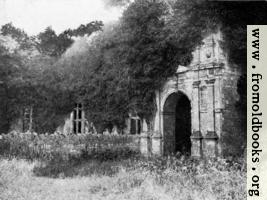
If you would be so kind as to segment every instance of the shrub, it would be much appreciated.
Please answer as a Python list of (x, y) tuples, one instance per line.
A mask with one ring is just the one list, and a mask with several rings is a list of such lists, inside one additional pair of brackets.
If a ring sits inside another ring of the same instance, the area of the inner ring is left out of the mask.
[(75, 155), (79, 155), (83, 157), (94, 158), (96, 157), (104, 159), (114, 159), (115, 157), (124, 156), (124, 157), (138, 151), (138, 142), (135, 137), (118, 135), (119, 136), (111, 135), (68, 135), (68, 136), (52, 134), (53, 135), (42, 135), (12, 132), (12, 133), (3, 136), (0, 140), (0, 155), (10, 158), (14, 157), (32, 160), (36, 159), (41, 161), (62, 160), (68, 160), (71, 156)]

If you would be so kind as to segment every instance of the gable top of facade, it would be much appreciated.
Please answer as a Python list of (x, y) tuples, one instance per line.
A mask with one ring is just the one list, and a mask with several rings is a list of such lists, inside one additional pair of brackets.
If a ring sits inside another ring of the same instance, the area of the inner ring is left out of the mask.
[(183, 66), (179, 65), (177, 68), (176, 73), (184, 73), (188, 71), (195, 70), (203, 69), (204, 68), (209, 68), (212, 64), (213, 68), (215, 66), (220, 66), (221, 63), (225, 63), (226, 61), (226, 56), (221, 46), (222, 36), (221, 32), (219, 30), (218, 32), (209, 34), (202, 40), (202, 44), (196, 47), (192, 54), (193, 57), (191, 63), (187, 66)]

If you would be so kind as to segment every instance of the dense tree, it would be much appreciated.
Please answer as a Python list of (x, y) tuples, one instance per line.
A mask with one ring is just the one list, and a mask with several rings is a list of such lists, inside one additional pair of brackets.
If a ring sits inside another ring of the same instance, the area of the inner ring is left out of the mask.
[(13, 80), (16, 80), (18, 77), (19, 71), (18, 67), (17, 67), (19, 63), (19, 59), (11, 54), (5, 46), (0, 45), (0, 119), (1, 117), (0, 124), (0, 131), (5, 133), (8, 129), (11, 123), (12, 119), (16, 116), (17, 116), (16, 109), (15, 109), (10, 106), (16, 100), (13, 98), (14, 94), (14, 92), (10, 89), (14, 87)]
[(86, 99), (90, 102), (94, 102), (94, 107), (88, 107), (90, 113), (95, 113), (95, 120), (99, 121), (104, 119), (111, 124), (122, 126), (125, 118), (129, 112), (136, 113), (142, 117), (149, 118), (153, 113), (155, 104), (153, 103), (154, 97), (154, 92), (166, 78), (172, 75), (175, 69), (175, 50), (172, 45), (166, 42), (163, 30), (165, 23), (164, 17), (168, 14), (168, 10), (166, 4), (162, 2), (137, 1), (129, 5), (124, 13), (120, 22), (109, 31), (104, 32), (101, 38), (95, 46), (99, 49), (99, 59), (98, 66), (94, 72), (95, 76), (91, 82), (99, 85), (94, 91), (101, 91), (92, 97)]
[[(74, 55), (67, 54), (66, 56), (63, 56), (59, 63), (62, 69), (64, 76), (64, 81), (63, 85), (68, 85), (68, 88), (72, 91), (72, 95), (79, 101), (84, 103), (87, 113), (87, 118), (94, 121), (97, 127), (102, 128), (109, 125), (115, 121), (117, 125), (121, 125), (125, 118), (125, 113), (128, 109), (127, 92), (127, 85), (125, 82), (125, 72), (119, 68), (119, 60), (115, 60), (116, 58), (111, 55), (107, 51), (103, 52), (101, 47), (107, 43), (107, 37), (111, 36), (105, 32), (101, 34), (91, 41), (90, 46), (87, 46), (87, 51), (78, 53), (75, 51)], [(117, 67), (111, 65), (112, 61), (108, 59), (110, 58), (115, 62)], [(121, 93), (116, 93), (116, 91), (120, 91)], [(76, 48), (74, 43), (73, 49)]]
[(61, 70), (58, 64), (58, 60), (63, 53), (72, 45), (74, 41), (71, 37), (78, 36), (89, 35), (96, 31), (101, 29), (102, 22), (91, 22), (85, 26), (85, 30), (83, 25), (71, 32), (69, 30), (57, 35), (50, 27), (36, 37), (30, 37), (22, 30), (13, 26), (11, 23), (2, 26), (0, 35), (1, 39), (0, 54), (0, 84), (1, 106), (0, 113), (1, 117), (0, 132), (6, 132), (10, 129), (12, 124), (16, 124), (16, 120), (22, 117), (23, 109), (29, 107), (33, 108), (33, 123), (35, 131), (42, 132), (48, 131), (52, 132), (64, 120), (64, 116), (73, 109), (74, 101), (73, 91), (69, 90), (67, 85), (63, 85), (63, 78)]
[(130, 3), (132, 1), (130, 0), (104, 0), (104, 3), (108, 6), (119, 7), (124, 6)]
[(20, 49), (25, 50), (31, 49), (33, 46), (33, 42), (32, 42), (30, 37), (24, 31), (20, 29), (15, 27), (12, 23), (7, 23), (1, 27), (1, 35), (5, 36), (9, 36), (15, 40), (18, 44)]
[(37, 39), (37, 45), (36, 45), (38, 49), (42, 54), (50, 56), (57, 57), (61, 56), (73, 43), (74, 41), (72, 37), (84, 36), (88, 36), (92, 34), (94, 32), (98, 31), (102, 29), (103, 23), (100, 21), (94, 21), (85, 25), (81, 24), (77, 29), (69, 29), (64, 31), (58, 35), (56, 33), (51, 27), (47, 27), (44, 31), (38, 34)]
[[(19, 45), (18, 50), (11, 53), (1, 46), (1, 59), (0, 63), (3, 67), (0, 74), (3, 83), (7, 84), (9, 79), (16, 89), (8, 89), (9, 93), (16, 94), (14, 104), (21, 105), (29, 103), (39, 109), (35, 117), (38, 126), (37, 130), (44, 131), (46, 129), (53, 130), (57, 125), (56, 121), (72, 109), (75, 101), (83, 101), (89, 118), (102, 128), (115, 124), (122, 128), (126, 117), (129, 112), (136, 113), (140, 116), (149, 119), (155, 111), (154, 94), (155, 90), (160, 88), (166, 79), (174, 74), (178, 65), (188, 65), (192, 58), (192, 52), (197, 45), (201, 44), (202, 39), (211, 32), (222, 31), (224, 39), (221, 45), (227, 53), (231, 66), (240, 69), (243, 74), (238, 83), (238, 92), (240, 96), (237, 108), (242, 112), (246, 110), (246, 24), (265, 24), (267, 20), (266, 3), (262, 2), (219, 2), (204, 0), (172, 0), (166, 1), (154, 0), (116, 1), (107, 1), (115, 5), (128, 5), (119, 21), (115, 25), (107, 27), (100, 33), (93, 37), (88, 37), (97, 31), (102, 30), (103, 25), (100, 21), (91, 22), (85, 25), (81, 25), (76, 29), (69, 29), (59, 34), (49, 27), (34, 38), (30, 37), (23, 31), (9, 24), (2, 27), (1, 34), (5, 36), (11, 36)], [(79, 48), (78, 41), (74, 42), (73, 37), (79, 37), (83, 37), (82, 42), (88, 44), (82, 52), (74, 48)], [(25, 46), (29, 54), (21, 53), (26, 51)]]
[[(203, 37), (212, 32), (222, 31), (223, 37), (222, 46), (228, 55), (230, 66), (240, 70), (242, 74), (237, 84), (239, 96), (236, 103), (236, 109), (240, 111), (241, 121), (245, 127), (246, 119), (241, 117), (246, 115), (246, 24), (265, 24), (267, 19), (265, 2), (218, 2), (190, 0), (181, 0), (172, 2), (168, 4), (162, 1), (136, 0), (127, 8), (119, 22), (108, 31), (103, 31), (91, 45), (83, 56), (83, 61), (71, 64), (77, 72), (81, 69), (82, 74), (76, 73), (79, 77), (83, 75), (84, 79), (80, 79), (76, 88), (85, 103), (93, 121), (103, 126), (111, 124), (123, 125), (124, 119), (128, 112), (135, 112), (142, 117), (148, 118), (153, 115), (154, 105), (154, 90), (160, 88), (165, 79), (173, 75), (178, 65), (188, 65), (192, 58), (192, 52), (197, 45), (201, 44)], [(245, 134), (241, 135), (246, 130), (240, 130), (240, 132), (232, 135), (230, 140), (244, 144)], [(82, 61), (78, 56), (77, 60)]]
[[(154, 95), (154, 90), (159, 87), (162, 82), (173, 73), (175, 69), (174, 60), (175, 51), (172, 46), (165, 41), (165, 33), (162, 31), (165, 23), (164, 16), (168, 14), (167, 6), (162, 2), (136, 1), (125, 11), (121, 20), (119, 23), (106, 29), (103, 33), (98, 35), (91, 43), (87, 52), (83, 54), (84, 60), (79, 56), (74, 59), (68, 60), (63, 64), (65, 67), (66, 79), (75, 90), (84, 102), (91, 119), (102, 128), (114, 124), (122, 128), (129, 112), (133, 112), (137, 113), (141, 116), (150, 117), (154, 109), (153, 99)], [(79, 80), (74, 82), (70, 80), (68, 74), (74, 75), (73, 79)]]

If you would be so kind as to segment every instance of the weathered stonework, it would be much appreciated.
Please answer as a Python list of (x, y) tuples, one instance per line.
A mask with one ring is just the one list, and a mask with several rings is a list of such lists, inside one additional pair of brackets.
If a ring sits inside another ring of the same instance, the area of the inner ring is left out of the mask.
[[(191, 156), (198, 157), (204, 156), (211, 157), (221, 156), (227, 146), (223, 141), (225, 136), (230, 135), (234, 131), (238, 131), (238, 121), (239, 117), (235, 108), (235, 104), (238, 99), (237, 88), (237, 83), (240, 73), (235, 68), (229, 67), (226, 56), (220, 46), (220, 42), (222, 38), (220, 33), (210, 35), (203, 40), (203, 45), (199, 46), (193, 53), (193, 59), (190, 65), (186, 67), (180, 66), (178, 67), (176, 75), (170, 78), (160, 90), (156, 91), (157, 110), (152, 124), (154, 124), (151, 136), (151, 154), (160, 155), (176, 153), (177, 149), (184, 150), (189, 146), (184, 144), (190, 142), (190, 150), (188, 152)], [(190, 113), (188, 118), (185, 114), (188, 110), (182, 110), (187, 106), (186, 101), (189, 101), (189, 109)], [(190, 122), (185, 126), (182, 124), (187, 123), (183, 117)], [(141, 149), (149, 149), (146, 147), (142, 146)], [(191, 128), (187, 134), (188, 127)], [(183, 136), (179, 135), (182, 132)]]
[(141, 154), (146, 156), (150, 155), (149, 146), (149, 137), (147, 133), (145, 132), (144, 132), (139, 136), (140, 152)]

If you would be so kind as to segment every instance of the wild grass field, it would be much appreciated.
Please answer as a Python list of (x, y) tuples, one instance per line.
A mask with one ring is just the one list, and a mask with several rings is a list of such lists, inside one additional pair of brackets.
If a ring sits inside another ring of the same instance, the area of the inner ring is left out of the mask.
[[(9, 137), (9, 139), (0, 140), (0, 145), (5, 146), (5, 151), (1, 147), (0, 170), (0, 200), (7, 200), (19, 199), (28, 200), (74, 200), (79, 199), (94, 200), (115, 199), (121, 200), (125, 199), (136, 200), (175, 200), (242, 200), (246, 198), (245, 188), (246, 168), (242, 159), (229, 160), (225, 159), (206, 159), (199, 160), (179, 155), (157, 158), (146, 158), (141, 156), (137, 151), (127, 147), (119, 148), (108, 144), (109, 148), (104, 148), (92, 151), (82, 150), (80, 154), (74, 153), (67, 153), (68, 157), (61, 152), (54, 150), (50, 151), (50, 157), (43, 157), (33, 152), (32, 148), (26, 148), (27, 142), (22, 144), (20, 139), (16, 137)], [(18, 153), (17, 157), (14, 152)], [(112, 141), (116, 139), (107, 140)]]

